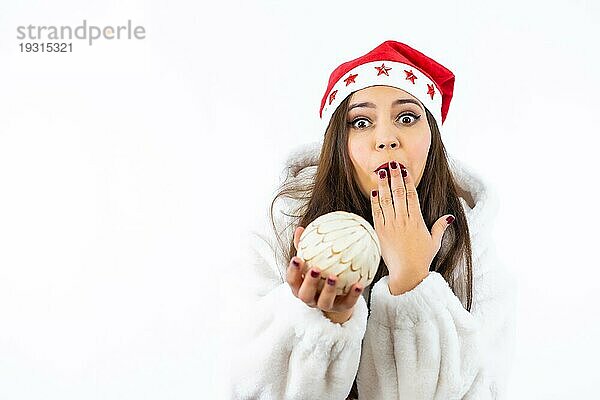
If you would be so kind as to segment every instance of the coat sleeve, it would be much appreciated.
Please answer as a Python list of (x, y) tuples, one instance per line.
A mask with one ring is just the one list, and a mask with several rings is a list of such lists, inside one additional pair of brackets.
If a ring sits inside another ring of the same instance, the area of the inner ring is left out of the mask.
[(388, 277), (381, 279), (373, 288), (369, 321), (365, 335), (357, 381), (360, 398), (371, 399), (505, 399), (506, 387), (514, 352), (515, 295), (516, 281), (511, 273), (505, 269), (496, 256), (494, 247), (490, 247), (474, 260), (473, 299), (471, 314), (466, 310), (442, 276), (436, 272), (432, 272), (412, 290), (396, 297), (389, 292)]
[[(240, 316), (239, 335), (236, 347), (232, 376), (232, 399), (345, 399), (351, 388), (358, 369), (362, 340), (366, 329), (367, 307), (363, 296), (359, 298), (351, 318), (345, 324), (336, 324), (327, 319), (319, 309), (310, 307), (294, 296), (288, 284), (284, 281), (287, 265), (274, 254), (275, 238), (266, 227), (262, 234), (253, 233), (249, 246), (252, 251), (249, 275), (244, 275), (247, 291), (243, 301), (247, 304)], [(280, 214), (275, 216), (278, 229), (281, 225)], [(285, 241), (292, 238), (284, 233)]]

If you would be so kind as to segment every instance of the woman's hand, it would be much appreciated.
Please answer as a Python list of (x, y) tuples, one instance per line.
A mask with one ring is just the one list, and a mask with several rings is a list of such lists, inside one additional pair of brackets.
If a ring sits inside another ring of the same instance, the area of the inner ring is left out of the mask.
[[(428, 276), (431, 263), (441, 246), (441, 241), (446, 228), (455, 219), (449, 215), (443, 216), (435, 222), (430, 233), (422, 217), (418, 195), (412, 176), (402, 165), (390, 160), (391, 179), (389, 184), (385, 169), (377, 171), (378, 177), (378, 190), (373, 190), (371, 194), (371, 203), (375, 230), (380, 241), (382, 256), (389, 270), (389, 291), (394, 295), (402, 294), (416, 287), (422, 280)], [(395, 164), (397, 168), (391, 168)]]
[[(319, 282), (321, 278), (319, 268), (313, 267), (307, 272), (306, 276), (302, 273), (305, 261), (301, 257), (295, 256), (291, 260), (287, 270), (287, 281), (294, 295), (308, 305), (309, 307), (321, 309), (326, 317), (335, 323), (344, 323), (351, 317), (354, 307), (363, 289), (358, 283), (353, 285), (348, 294), (336, 296), (336, 288), (337, 282), (335, 276), (329, 277), (321, 292), (317, 293)], [(303, 227), (297, 227), (294, 233), (294, 245), (297, 251), (300, 237), (304, 229)]]

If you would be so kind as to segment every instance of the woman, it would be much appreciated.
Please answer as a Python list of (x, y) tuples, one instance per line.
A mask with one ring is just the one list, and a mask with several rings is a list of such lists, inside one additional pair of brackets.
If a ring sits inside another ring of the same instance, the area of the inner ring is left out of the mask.
[[(454, 75), (439, 63), (404, 44), (388, 40), (365, 55), (341, 65), (332, 72), (321, 106), (321, 116), (326, 127), (323, 143), (304, 148), (288, 159), (288, 177), (271, 205), (273, 232), (259, 234), (254, 244), (255, 310), (244, 323), (243, 340), (233, 379), (233, 396), (237, 399), (504, 399), (513, 350), (514, 328), (514, 280), (497, 259), (490, 237), (492, 218), (498, 206), (492, 190), (478, 175), (461, 163), (446, 155), (439, 129), (445, 119), (453, 93)], [(302, 229), (317, 217), (339, 209), (360, 215), (374, 226), (383, 254), (375, 280), (366, 289), (355, 284), (346, 296), (335, 296), (336, 278), (329, 279), (321, 292), (316, 291), (321, 271), (316, 267), (302, 275), (304, 260), (295, 255)]]

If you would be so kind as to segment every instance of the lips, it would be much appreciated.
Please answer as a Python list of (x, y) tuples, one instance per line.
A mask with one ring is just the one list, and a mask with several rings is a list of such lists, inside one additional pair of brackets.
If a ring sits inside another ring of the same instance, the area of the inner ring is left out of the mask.
[(389, 162), (387, 162), (383, 164), (376, 168), (374, 171), (375, 172), (379, 171), (381, 169), (386, 169), (389, 173)]

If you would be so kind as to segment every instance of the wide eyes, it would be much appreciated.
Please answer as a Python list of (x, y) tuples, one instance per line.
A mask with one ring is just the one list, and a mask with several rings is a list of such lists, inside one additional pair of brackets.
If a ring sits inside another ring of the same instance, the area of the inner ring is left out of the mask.
[(404, 114), (399, 118), (402, 123), (407, 125), (411, 124), (417, 120), (418, 118), (419, 117), (412, 114)]
[(366, 118), (358, 118), (356, 119), (350, 123), (351, 126), (356, 129), (363, 129), (367, 127), (366, 124), (368, 123), (370, 124)]
[[(410, 112), (399, 115), (397, 121), (406, 126), (409, 126), (415, 123), (420, 117), (420, 115), (416, 115)], [(367, 118), (363, 117), (359, 117), (348, 123), (352, 128), (360, 130), (362, 129), (366, 129), (371, 123)]]

